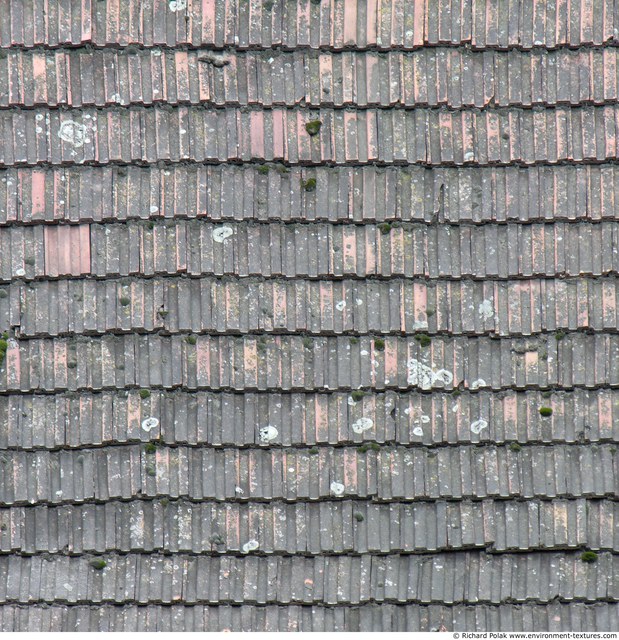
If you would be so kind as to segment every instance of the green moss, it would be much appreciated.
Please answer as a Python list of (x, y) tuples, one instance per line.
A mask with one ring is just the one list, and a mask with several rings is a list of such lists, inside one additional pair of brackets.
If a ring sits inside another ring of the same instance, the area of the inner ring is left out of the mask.
[(321, 120), (312, 120), (305, 125), (305, 128), (309, 136), (317, 136), (320, 131), (322, 124)]
[(258, 166), (258, 173), (262, 175), (267, 175), (269, 172), (269, 166), (265, 164)]
[(589, 551), (584, 551), (581, 555), (581, 561), (585, 563), (594, 563), (596, 562), (598, 558), (598, 554), (596, 552), (588, 550)]
[(276, 165), (276, 169), (280, 175), (284, 176), (290, 173), (290, 170), (284, 165), (280, 163)]
[(195, 345), (197, 342), (197, 337), (194, 335), (188, 335), (185, 339), (186, 343), (190, 345)]
[(123, 296), (119, 298), (120, 305), (124, 307), (129, 305), (131, 301), (129, 297), (125, 296)]
[(319, 454), (319, 450), (317, 447), (313, 447), (309, 449), (308, 452), (311, 455), (315, 455)]
[(210, 536), (209, 541), (212, 545), (216, 545), (218, 546), (226, 544), (224, 539), (218, 532), (214, 533)]
[(310, 192), (315, 191), (316, 187), (316, 179), (312, 177), (313, 178), (309, 178), (306, 180), (302, 181), (302, 185), (304, 189), (306, 192)]
[(437, 311), (433, 308), (428, 308), (426, 311), (426, 315), (428, 318), (434, 316), (436, 312)]
[(373, 442), (369, 444), (370, 451), (371, 450), (377, 452), (381, 450), (381, 447), (378, 443), (374, 442)]
[(367, 452), (369, 449), (369, 445), (365, 444), (360, 446), (359, 446), (357, 450), (360, 453), (367, 453)]
[(141, 389), (139, 392), (140, 397), (143, 399), (150, 397), (151, 393), (148, 389)]
[(6, 341), (9, 337), (9, 335), (7, 331), (4, 331), (1, 335), (2, 339)]
[(26, 265), (33, 266), (35, 265), (35, 258), (32, 256), (27, 256), (24, 261)]
[(454, 397), (458, 397), (461, 395), (461, 391), (457, 388), (452, 390), (451, 395)]
[(379, 227), (380, 230), (383, 235), (388, 235), (392, 229), (392, 225), (389, 223), (382, 223)]
[(521, 451), (522, 448), (520, 444), (516, 442), (512, 442), (509, 446), (509, 449), (512, 451), (517, 452)]
[(144, 449), (145, 453), (149, 454), (153, 454), (156, 452), (157, 448), (155, 444), (151, 442), (150, 442), (145, 445)]
[(420, 346), (425, 348), (431, 344), (431, 338), (426, 334), (421, 333), (423, 334), (415, 334), (414, 338), (420, 345)]
[(4, 289), (0, 289), (0, 299), (4, 299), (8, 297), (8, 292)]
[(362, 390), (356, 390), (351, 393), (351, 395), (352, 399), (356, 402), (361, 401), (365, 394)]
[(162, 318), (166, 318), (169, 313), (167, 310), (161, 309), (158, 311), (158, 315)]
[(76, 368), (77, 366), (77, 361), (74, 359), (69, 359), (67, 362), (67, 368), (72, 369)]
[(107, 566), (107, 562), (102, 558), (94, 558), (89, 561), (89, 565), (96, 570), (101, 570), (105, 568)]
[(148, 465), (147, 465), (145, 470), (147, 475), (150, 476), (156, 476), (156, 469), (154, 465), (150, 464)]
[(551, 416), (553, 412), (552, 408), (548, 407), (539, 407), (539, 412), (542, 417), (547, 417)]
[(355, 520), (358, 522), (363, 522), (364, 520), (364, 515), (359, 512), (355, 512), (354, 515)]
[(377, 351), (384, 351), (385, 346), (385, 342), (383, 338), (378, 338), (374, 340), (374, 346)]
[(354, 345), (359, 343), (359, 339), (358, 338), (353, 336), (354, 337), (350, 337), (349, 341), (351, 345)]
[(160, 499), (159, 503), (160, 501), (161, 506), (166, 507), (169, 503), (169, 499), (165, 497), (161, 499)]
[(559, 341), (563, 340), (566, 336), (566, 332), (560, 330), (555, 333), (555, 338), (558, 342)]

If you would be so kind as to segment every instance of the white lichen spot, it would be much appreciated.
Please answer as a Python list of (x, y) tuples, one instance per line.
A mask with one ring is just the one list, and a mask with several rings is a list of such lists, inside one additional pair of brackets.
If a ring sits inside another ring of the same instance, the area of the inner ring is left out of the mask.
[(480, 378), (478, 378), (471, 383), (470, 388), (473, 390), (480, 389), (478, 388), (483, 387), (487, 386), (487, 384), (485, 380)]
[(345, 490), (345, 486), (343, 484), (333, 481), (330, 486), (330, 490), (335, 496), (339, 496), (343, 495)]
[(212, 235), (214, 241), (221, 243), (233, 234), (233, 229), (227, 226), (223, 226), (217, 228), (213, 230)]
[(44, 118), (43, 114), (39, 113), (35, 116), (35, 120), (38, 121), (44, 120), (42, 119)]
[(61, 124), (58, 134), (62, 140), (76, 147), (80, 147), (84, 145), (85, 137), (86, 127), (82, 124), (72, 120), (67, 120)]
[(441, 382), (446, 385), (451, 384), (453, 380), (453, 374), (444, 369), (434, 370), (430, 367), (422, 363), (415, 359), (410, 359), (407, 364), (408, 372), (408, 384), (414, 385), (426, 390), (430, 389), (436, 382)]
[(471, 431), (476, 434), (478, 434), (484, 429), (488, 427), (488, 422), (481, 418), (472, 423), (470, 427)]
[(187, 0), (170, 0), (169, 5), (169, 10), (175, 12), (180, 11), (186, 9), (187, 5)]
[(479, 315), (485, 320), (488, 320), (492, 318), (494, 314), (494, 310), (492, 301), (488, 299), (484, 299), (479, 305), (478, 310)]
[(159, 425), (159, 421), (157, 418), (153, 417), (149, 417), (142, 421), (142, 429), (148, 432), (149, 431), (158, 427)]
[(236, 486), (235, 488), (235, 492), (237, 495), (241, 495), (245, 493), (244, 492), (242, 488), (238, 486)]
[(15, 270), (15, 274), (17, 277), (21, 277), (25, 276), (25, 272), (26, 273), (24, 268), (18, 268)]
[(473, 161), (475, 157), (475, 156), (474, 152), (470, 151), (464, 154), (464, 161), (466, 162)]
[(423, 436), (423, 429), (422, 427), (418, 425), (413, 428), (413, 433), (414, 435), (419, 437)]
[(428, 325), (427, 321), (426, 321), (419, 320), (414, 322), (413, 327), (414, 330), (421, 330), (428, 329)]
[(259, 548), (259, 543), (257, 540), (253, 539), (247, 542), (242, 546), (242, 550), (244, 553), (248, 553), (255, 550)]
[(459, 409), (459, 406), (456, 404), (455, 403), (452, 407), (452, 411), (453, 413), (457, 413)]
[(270, 425), (260, 428), (259, 435), (261, 442), (267, 443), (277, 438), (278, 434), (278, 430), (274, 427)]
[(35, 129), (36, 133), (42, 133), (43, 131), (43, 130), (40, 126), (36, 126)]
[(352, 429), (355, 433), (360, 434), (372, 428), (373, 426), (373, 420), (366, 417), (362, 417), (353, 423)]
[(340, 311), (341, 311), (346, 307), (346, 303), (345, 300), (341, 300), (335, 305), (337, 310)]
[(361, 356), (365, 356), (369, 355), (369, 352), (366, 350), (361, 350), (360, 353)]
[(363, 304), (363, 300), (361, 299), (356, 299), (356, 304), (357, 306), (361, 306)]
[(151, 206), (150, 207), (150, 213), (153, 214), (158, 213), (159, 209), (160, 208), (154, 205), (153, 205)]

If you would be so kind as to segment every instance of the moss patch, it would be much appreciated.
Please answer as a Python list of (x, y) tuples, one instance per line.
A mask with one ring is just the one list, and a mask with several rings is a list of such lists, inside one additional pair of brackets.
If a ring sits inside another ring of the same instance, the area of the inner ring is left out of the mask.
[(539, 412), (542, 417), (547, 417), (551, 416), (553, 412), (552, 408), (548, 407), (539, 407)]
[(374, 346), (377, 351), (384, 351), (385, 347), (385, 343), (384, 339), (380, 338), (378, 338), (374, 340)]
[(585, 563), (594, 563), (596, 562), (598, 558), (598, 554), (596, 552), (588, 550), (588, 551), (583, 552), (581, 555), (581, 561)]
[(141, 389), (139, 392), (140, 397), (143, 399), (150, 397), (151, 393), (148, 389)]
[(306, 132), (311, 136), (317, 136), (320, 131), (322, 124), (321, 120), (312, 120), (305, 125)]
[(311, 192), (315, 191), (316, 187), (316, 179), (312, 177), (313, 178), (309, 178), (306, 180), (302, 181), (302, 185), (305, 191), (307, 192)]

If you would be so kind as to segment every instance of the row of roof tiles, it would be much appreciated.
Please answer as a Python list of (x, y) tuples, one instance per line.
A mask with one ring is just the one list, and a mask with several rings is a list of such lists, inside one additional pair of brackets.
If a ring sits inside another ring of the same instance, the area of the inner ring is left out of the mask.
[(387, 446), (368, 451), (355, 447), (319, 448), (317, 455), (306, 448), (223, 449), (158, 446), (154, 454), (137, 444), (76, 451), (5, 452), (2, 456), (0, 498), (5, 505), (91, 501), (126, 500), (141, 496), (185, 497), (194, 500), (320, 500), (330, 498), (369, 498), (385, 501), (397, 500), (483, 498), (547, 498), (581, 496), (592, 498), (615, 497), (619, 483), (619, 458), (616, 447), (609, 445), (555, 445), (551, 446), (530, 445), (518, 451), (500, 445), (444, 447), (431, 450), (420, 447)]
[(91, 338), (10, 340), (3, 369), (0, 373), (0, 392), (123, 389), (127, 386), (248, 391), (253, 390), (303, 391), (372, 388), (377, 390), (420, 388), (427, 391), (436, 388), (450, 389), (482, 379), (492, 389), (557, 388), (619, 386), (619, 335), (573, 333), (568, 340), (557, 341), (555, 336), (532, 339), (475, 337), (434, 337), (427, 346), (412, 337), (386, 336), (379, 341), (367, 336), (351, 342), (350, 337), (256, 336), (197, 336), (195, 345), (188, 343), (182, 335), (169, 336), (132, 334)]
[(102, 3), (91, 0), (75, 0), (68, 2), (45, 0), (42, 9), (31, 0), (1, 0), (0, 13), (7, 16), (0, 32), (0, 46), (56, 46), (66, 44), (127, 45), (131, 44), (176, 46), (180, 45), (251, 48), (298, 47), (410, 48), (439, 44), (468, 44), (477, 48), (525, 48), (588, 44), (600, 45), (616, 40), (619, 24), (612, 0), (578, 0), (555, 2), (516, 2), (502, 3), (497, 0), (302, 0), (295, 2), (284, 0), (204, 0), (112, 0)]
[(170, 275), (211, 276), (225, 275), (288, 278), (397, 277), (454, 278), (510, 278), (555, 277), (618, 274), (619, 256), (612, 248), (618, 244), (619, 223), (609, 221), (591, 223), (519, 224), (471, 226), (406, 224), (393, 227), (380, 225), (276, 224), (227, 223), (222, 226), (205, 221), (175, 221), (164, 222), (93, 225), (76, 233), (74, 247), (69, 236), (57, 234), (59, 229), (69, 231), (71, 227), (17, 226), (0, 229), (0, 283), (8, 283), (18, 278), (31, 279), (93, 273), (97, 277)]
[(408, 632), (460, 629), (474, 629), (478, 631), (538, 631), (543, 628), (552, 631), (612, 631), (619, 626), (619, 605), (602, 602), (596, 604), (551, 602), (547, 604), (455, 605), (397, 605), (386, 603), (355, 606), (287, 605), (283, 606), (271, 605), (125, 605), (121, 607), (111, 605), (0, 605), (0, 630), (4, 632), (22, 631), (91, 632), (179, 631), (208, 632), (228, 631), (251, 632), (303, 631), (326, 632), (393, 631)]
[(546, 603), (553, 600), (593, 602), (600, 599), (614, 602), (619, 600), (619, 588), (616, 577), (619, 567), (619, 557), (604, 553), (595, 564), (584, 564), (576, 554), (488, 555), (482, 552), (454, 552), (426, 557), (417, 555), (314, 557), (214, 557), (177, 555), (173, 557), (136, 555), (107, 557), (108, 566), (100, 572), (89, 566), (88, 558), (0, 556), (0, 602), (118, 603), (250, 603), (359, 604), (368, 602), (471, 603), (481, 602), (498, 604), (505, 600)]
[(600, 104), (616, 100), (619, 93), (617, 50), (613, 48), (522, 52), (474, 52), (468, 49), (438, 48), (420, 50), (413, 53), (393, 52), (382, 54), (375, 52), (318, 53), (305, 50), (283, 53), (276, 51), (215, 54), (182, 50), (59, 50), (51, 52), (11, 50), (0, 61), (0, 106), (68, 105), (73, 107), (165, 103), (169, 104), (258, 105), (368, 106), (405, 107), (446, 105), (450, 107), (520, 106), (591, 103)]
[(162, 631), (244, 631), (316, 631), (338, 632), (401, 631), (435, 631), (445, 629), (456, 629), (534, 631), (545, 629), (552, 631), (588, 631), (593, 628), (609, 632), (618, 626), (619, 608), (616, 604), (606, 603), (591, 604), (554, 602), (546, 605), (529, 604), (477, 605), (395, 605), (386, 603), (336, 607), (289, 605), (285, 606), (269, 605), (217, 605), (212, 607), (200, 605), (151, 605), (145, 606), (127, 605), (120, 607), (109, 605), (84, 606), (80, 605), (1, 605), (0, 610), (0, 630), (5, 631), (143, 631), (147, 632)]
[(66, 111), (38, 109), (0, 112), (0, 130), (4, 131), (4, 145), (0, 147), (0, 166), (124, 162), (217, 162), (263, 160), (283, 160), (292, 164), (359, 163), (462, 165), (554, 164), (559, 162), (604, 161), (619, 156), (619, 106), (559, 107), (544, 110), (498, 109), (475, 111), (365, 109), (361, 110), (297, 109), (248, 110), (244, 108), (208, 109), (197, 107), (87, 109)]
[(159, 331), (209, 333), (280, 333), (341, 334), (345, 332), (386, 334), (419, 332), (478, 335), (525, 336), (558, 330), (616, 331), (618, 326), (619, 279), (615, 277), (496, 281), (440, 281), (434, 282), (404, 280), (267, 280), (261, 281), (171, 277), (133, 280), (106, 280), (78, 279), (16, 283), (0, 289), (0, 327), (14, 327), (20, 338), (69, 335)]
[[(214, 447), (281, 446), (312, 447), (311, 454), (316, 456), (321, 445), (338, 445), (371, 441), (419, 445), (486, 443), (507, 444), (514, 451), (534, 443), (599, 443), (619, 440), (619, 391), (609, 390), (555, 392), (549, 397), (536, 391), (495, 393), (481, 389), (476, 393), (449, 394), (441, 393), (364, 393), (363, 398), (349, 393), (291, 394), (236, 394), (205, 392), (192, 393), (152, 391), (149, 397), (141, 398), (138, 390), (75, 395), (0, 395), (0, 446), (4, 449), (47, 449), (91, 447), (154, 440), (167, 444), (210, 445)], [(554, 409), (551, 417), (540, 417), (539, 408), (545, 406)], [(488, 424), (482, 429), (470, 427), (481, 418)], [(263, 438), (260, 430), (270, 426)]]
[(104, 504), (0, 508), (0, 521), (5, 528), (0, 533), (0, 553), (36, 554), (46, 552), (78, 555), (87, 553), (138, 552), (240, 554), (249, 540), (256, 539), (259, 554), (312, 554), (412, 553), (445, 550), (487, 548), (495, 552), (586, 548), (613, 551), (619, 547), (619, 505), (609, 500), (593, 501), (580, 499), (547, 501), (488, 501), (427, 502), (379, 504), (353, 501), (308, 503), (237, 503), (231, 504), (152, 501), (110, 502)]
[[(165, 168), (128, 166), (112, 167), (25, 168), (4, 170), (0, 182), (0, 224), (65, 221), (88, 222), (157, 218), (177, 218), (207, 216), (212, 220), (307, 221), (323, 220), (349, 222), (394, 220), (432, 222), (438, 216), (444, 222), (537, 221), (614, 218), (619, 195), (619, 168), (616, 164), (530, 167), (440, 168), (403, 167), (337, 167), (287, 168), (282, 165), (228, 165), (171, 165)], [(312, 177), (316, 182), (316, 189), (308, 192), (304, 186)]]

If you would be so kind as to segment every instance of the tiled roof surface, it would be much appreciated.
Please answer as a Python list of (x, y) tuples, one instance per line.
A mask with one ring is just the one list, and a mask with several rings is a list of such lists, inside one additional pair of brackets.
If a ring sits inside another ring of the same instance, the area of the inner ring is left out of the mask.
[(619, 171), (619, 10), (611, 0), (0, 0), (0, 333), (9, 332), (0, 350), (0, 631), (562, 631), (602, 631), (619, 629)]

